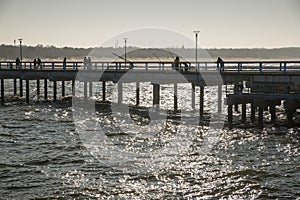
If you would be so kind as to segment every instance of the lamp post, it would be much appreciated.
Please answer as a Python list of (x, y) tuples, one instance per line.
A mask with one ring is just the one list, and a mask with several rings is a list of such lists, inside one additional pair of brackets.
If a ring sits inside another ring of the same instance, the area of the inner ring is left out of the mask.
[(24, 39), (18, 39), (20, 43), (20, 60), (22, 64), (22, 40)]
[(195, 35), (196, 46), (195, 50), (195, 54), (196, 68), (197, 70), (198, 64), (198, 57), (197, 53), (198, 45), (198, 33), (201, 31), (194, 31)]
[(127, 55), (126, 54), (127, 54), (126, 50), (127, 46), (127, 39), (129, 38), (123, 38), (125, 43), (125, 59), (124, 58), (125, 62), (125, 67), (126, 69), (126, 65), (127, 59), (126, 60)]

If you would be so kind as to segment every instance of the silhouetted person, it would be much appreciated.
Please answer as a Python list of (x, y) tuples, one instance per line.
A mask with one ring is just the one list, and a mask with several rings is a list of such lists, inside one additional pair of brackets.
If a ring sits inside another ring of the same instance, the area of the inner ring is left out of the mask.
[(63, 69), (66, 70), (66, 57), (64, 57), (63, 62)]
[(87, 57), (84, 57), (83, 62), (84, 69), (85, 69), (88, 63)]
[(21, 63), (19, 57), (17, 57), (16, 60), (16, 68), (21, 68)]
[(189, 70), (189, 67), (187, 62), (182, 63), (184, 64), (184, 70), (187, 71)]
[(34, 66), (34, 69), (37, 69), (37, 62), (36, 57), (33, 62)]
[(178, 72), (179, 68), (180, 60), (178, 56), (177, 55), (174, 61), (174, 66), (176, 71), (177, 70)]
[(217, 62), (219, 71), (224, 71), (224, 61), (219, 57), (218, 56)]
[(41, 67), (41, 63), (42, 63), (40, 58), (37, 59), (37, 64), (39, 68)]

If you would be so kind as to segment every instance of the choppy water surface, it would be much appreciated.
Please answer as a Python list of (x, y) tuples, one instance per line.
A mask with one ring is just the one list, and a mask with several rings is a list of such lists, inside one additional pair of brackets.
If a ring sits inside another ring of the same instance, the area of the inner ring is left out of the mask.
[[(32, 102), (28, 105), (19, 101), (0, 107), (1, 112), (0, 121), (0, 191), (1, 199), (68, 198), (82, 199), (86, 198), (137, 199), (156, 199), (223, 198), (246, 199), (254, 198), (267, 199), (271, 198), (294, 199), (300, 196), (300, 142), (300, 129), (296, 126), (288, 128), (282, 125), (273, 126), (267, 123), (265, 130), (258, 130), (253, 123), (230, 130), (226, 127), (217, 131), (218, 138), (208, 151), (204, 149), (210, 117), (210, 111), (207, 107), (205, 118), (200, 121), (190, 113), (188, 90), (180, 90), (179, 106), (183, 113), (174, 115), (165, 114), (164, 122), (159, 132), (154, 135), (144, 136), (138, 130), (132, 131), (125, 123), (117, 122), (116, 116), (112, 114), (110, 104), (97, 103), (97, 114), (94, 120), (100, 122), (107, 145), (101, 141), (102, 148), (97, 148), (98, 152), (91, 152), (90, 143), (86, 144), (82, 137), (84, 133), (77, 132), (77, 126), (73, 118), (71, 99), (55, 102)], [(144, 110), (133, 109), (131, 116), (137, 124), (145, 128), (149, 122), (149, 114)], [(172, 107), (172, 95), (162, 95), (161, 104), (167, 110)], [(145, 89), (141, 89), (144, 105), (151, 105), (151, 94)], [(134, 101), (129, 94), (125, 92), (124, 99), (129, 102)], [(214, 90), (206, 90), (206, 96), (213, 95)], [(165, 86), (165, 93), (171, 90), (171, 86)], [(213, 100), (207, 100), (206, 106), (213, 104)], [(107, 98), (113, 99), (113, 94)], [(186, 119), (194, 121), (188, 123)]]

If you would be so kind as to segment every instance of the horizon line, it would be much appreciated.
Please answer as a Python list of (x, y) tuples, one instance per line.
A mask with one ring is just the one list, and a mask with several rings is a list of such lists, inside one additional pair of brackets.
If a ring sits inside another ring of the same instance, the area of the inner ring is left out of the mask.
[[(22, 47), (37, 47), (48, 48), (52, 47), (57, 48), (64, 48), (83, 49), (89, 49), (102, 48), (106, 48), (121, 49), (125, 47), (121, 46), (123, 47), (106, 46), (88, 47), (70, 46), (58, 46), (46, 44), (47, 45), (42, 44), (38, 44), (34, 46), (32, 45), (26, 45), (22, 44)], [(300, 46), (283, 46), (279, 47), (199, 47), (199, 49), (268, 49), (275, 49), (294, 48), (300, 48)], [(184, 47), (171, 47), (173, 46), (167, 47), (145, 47), (131, 46), (127, 46), (127, 48), (132, 48), (151, 49), (194, 49), (196, 48)], [(6, 46), (19, 47), (19, 44), (13, 45), (15, 44), (8, 44), (2, 43), (0, 46)]]

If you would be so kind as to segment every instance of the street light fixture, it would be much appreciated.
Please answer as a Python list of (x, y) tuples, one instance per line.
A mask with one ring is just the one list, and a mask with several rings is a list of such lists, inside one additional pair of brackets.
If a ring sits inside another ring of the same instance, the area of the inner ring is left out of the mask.
[(195, 50), (195, 54), (196, 68), (197, 70), (198, 64), (198, 56), (197, 52), (198, 46), (198, 33), (201, 31), (196, 30), (198, 31), (194, 31), (195, 35), (196, 46)]
[(22, 40), (24, 39), (18, 39), (20, 43), (20, 60), (22, 64)]
[(127, 46), (127, 39), (129, 38), (123, 38), (125, 43), (125, 60), (124, 58), (125, 62), (125, 67), (126, 69), (127, 58), (126, 60), (127, 54), (126, 50)]

